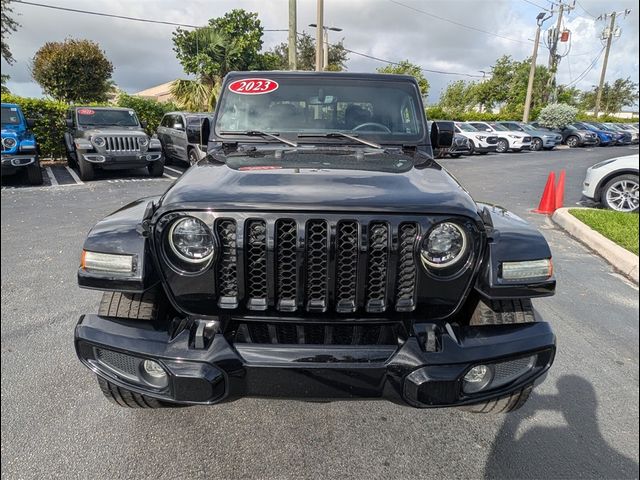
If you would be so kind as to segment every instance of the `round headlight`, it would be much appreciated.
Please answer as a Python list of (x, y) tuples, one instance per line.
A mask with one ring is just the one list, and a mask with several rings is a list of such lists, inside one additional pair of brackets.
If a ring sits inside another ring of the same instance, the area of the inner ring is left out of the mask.
[(172, 226), (169, 232), (169, 243), (174, 253), (182, 260), (189, 263), (202, 263), (208, 261), (213, 255), (215, 249), (215, 245), (213, 235), (208, 226), (202, 221), (194, 217), (187, 217), (176, 221)]
[(465, 255), (467, 248), (467, 236), (461, 227), (454, 223), (448, 222), (444, 222), (433, 227), (423, 242), (420, 254), (423, 265), (428, 268), (440, 269), (450, 267), (458, 262)]
[(139, 137), (139, 145), (142, 147), (144, 147), (148, 145), (149, 141), (147, 137)]
[(2, 143), (7, 149), (11, 149), (15, 147), (17, 142), (16, 139), (15, 139), (11, 137), (4, 137), (6, 138), (2, 138)]
[(104, 137), (96, 136), (97, 137), (93, 137), (92, 140), (93, 144), (98, 147), (102, 147), (104, 146), (106, 142)]

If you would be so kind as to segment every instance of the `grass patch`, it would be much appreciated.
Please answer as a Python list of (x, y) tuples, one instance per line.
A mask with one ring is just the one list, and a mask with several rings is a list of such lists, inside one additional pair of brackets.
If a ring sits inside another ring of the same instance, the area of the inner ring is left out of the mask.
[(637, 255), (639, 252), (639, 215), (635, 213), (626, 213), (607, 210), (585, 209), (570, 209), (569, 213), (593, 229), (619, 245)]

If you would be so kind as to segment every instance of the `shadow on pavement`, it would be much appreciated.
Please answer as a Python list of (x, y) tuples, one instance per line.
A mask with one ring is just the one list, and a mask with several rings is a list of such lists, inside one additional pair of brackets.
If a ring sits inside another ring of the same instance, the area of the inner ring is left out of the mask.
[[(528, 405), (520, 411), (508, 415), (496, 438), (485, 468), (485, 478), (605, 478), (618, 479), (638, 477), (638, 463), (622, 455), (610, 447), (601, 434), (597, 424), (597, 402), (595, 390), (589, 382), (580, 376), (567, 375), (560, 378), (557, 384), (558, 394), (537, 396), (532, 397)], [(553, 426), (534, 426), (518, 433), (523, 424), (532, 417), (531, 407), (535, 407), (537, 411), (553, 411), (563, 415), (567, 425)]]

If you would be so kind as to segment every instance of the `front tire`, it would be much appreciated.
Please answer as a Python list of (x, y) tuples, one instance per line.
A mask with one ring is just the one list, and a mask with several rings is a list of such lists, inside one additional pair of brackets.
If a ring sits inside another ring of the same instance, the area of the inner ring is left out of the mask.
[(89, 181), (94, 179), (95, 175), (95, 170), (94, 165), (87, 161), (78, 154), (79, 159), (78, 160), (78, 164), (80, 175), (80, 179), (83, 181)]
[(640, 182), (639, 177), (631, 174), (626, 174), (618, 176), (607, 182), (602, 191), (601, 202), (604, 206), (610, 209), (621, 212), (638, 212), (640, 204), (639, 193)]
[(156, 160), (148, 165), (148, 169), (149, 173), (152, 177), (161, 177), (164, 173), (164, 160)]
[(472, 140), (469, 140), (469, 154), (470, 156), (474, 154), (476, 149), (475, 144)]
[(580, 141), (578, 137), (573, 135), (567, 138), (566, 143), (570, 148), (575, 148), (579, 146)]
[(42, 185), (43, 181), (42, 171), (40, 165), (37, 160), (34, 164), (27, 167), (27, 175), (28, 181), (30, 185)]
[(505, 139), (499, 139), (497, 143), (496, 153), (506, 153), (509, 149), (509, 144), (507, 140)]
[(189, 166), (192, 166), (196, 164), (199, 160), (198, 156), (195, 149), (194, 148), (190, 148), (188, 152), (188, 160)]
[(530, 146), (531, 151), (539, 151), (543, 149), (543, 143), (541, 139), (539, 138), (533, 138), (532, 142), (531, 143), (531, 148)]
[(125, 408), (148, 408), (153, 409), (171, 407), (175, 405), (167, 403), (151, 397), (134, 392), (116, 385), (98, 376), (97, 377), (98, 383), (101, 391), (106, 398), (115, 405)]

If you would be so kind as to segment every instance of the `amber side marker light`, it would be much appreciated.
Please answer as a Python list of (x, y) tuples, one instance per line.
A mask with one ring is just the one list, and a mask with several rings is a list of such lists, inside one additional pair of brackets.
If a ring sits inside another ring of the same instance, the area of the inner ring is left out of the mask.
[(542, 259), (538, 260), (515, 262), (504, 262), (502, 265), (502, 279), (509, 281), (516, 281), (545, 280), (549, 278), (553, 275), (553, 264), (551, 259)]
[(87, 271), (109, 272), (118, 273), (132, 273), (134, 268), (133, 255), (128, 255), (108, 254), (83, 250), (81, 257), (80, 266), (81, 269)]

